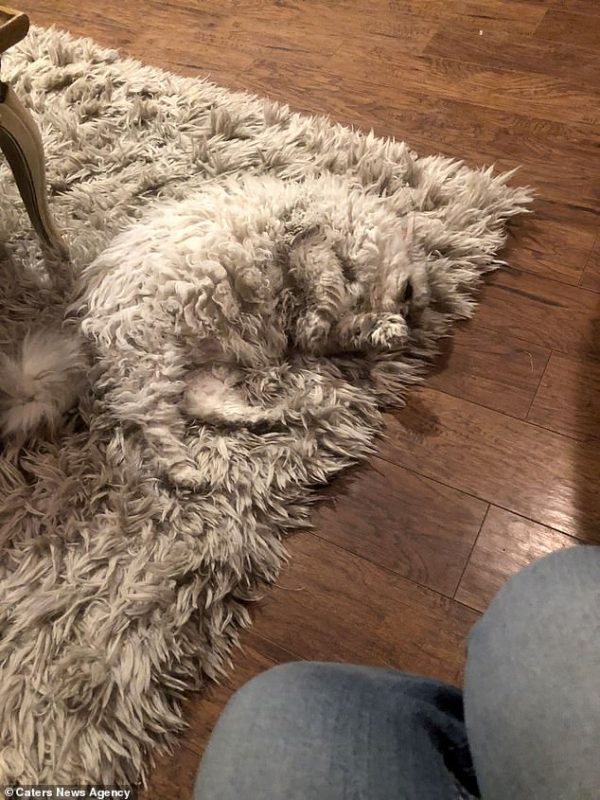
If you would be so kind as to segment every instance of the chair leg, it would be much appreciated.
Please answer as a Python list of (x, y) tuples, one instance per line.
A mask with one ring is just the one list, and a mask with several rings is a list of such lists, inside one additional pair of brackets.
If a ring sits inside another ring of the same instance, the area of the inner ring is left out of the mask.
[(49, 209), (47, 199), (43, 145), (38, 129), (33, 119), (7, 83), (0, 83), (0, 148), (4, 153), (11, 168), (21, 196), (32, 224), (43, 243), (58, 253), (66, 253), (66, 248), (55, 227)]

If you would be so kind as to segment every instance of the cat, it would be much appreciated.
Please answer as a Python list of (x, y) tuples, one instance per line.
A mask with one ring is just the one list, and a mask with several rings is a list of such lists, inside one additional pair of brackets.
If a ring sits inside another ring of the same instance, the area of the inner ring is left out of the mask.
[(97, 353), (96, 386), (119, 420), (138, 426), (162, 468), (182, 479), (191, 467), (181, 448), (187, 418), (214, 424), (254, 425), (283, 420), (294, 398), (283, 398), (273, 405), (251, 403), (244, 389), (244, 376), (282, 363), (296, 352), (324, 358), (340, 352), (358, 354), (402, 349), (408, 337), (410, 322), (430, 302), (425, 258), (415, 247), (411, 225), (391, 211), (384, 199), (341, 176), (327, 175), (298, 182), (266, 177), (219, 181), (182, 200), (159, 204), (143, 219), (118, 236), (85, 272), (73, 311), (80, 316), (82, 332)]

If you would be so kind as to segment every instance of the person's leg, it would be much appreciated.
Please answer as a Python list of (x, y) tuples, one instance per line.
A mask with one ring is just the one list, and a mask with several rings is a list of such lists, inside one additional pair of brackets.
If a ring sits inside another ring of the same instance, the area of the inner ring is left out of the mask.
[(465, 712), (468, 736), (481, 794), (485, 800), (596, 800), (600, 795), (600, 547), (579, 547), (562, 551), (539, 560), (510, 580), (498, 594), (470, 637), (465, 678)]
[(294, 663), (269, 670), (242, 687), (228, 704), (212, 735), (198, 773), (195, 790), (195, 800), (399, 800), (451, 800), (469, 796), (464, 788), (476, 791), (465, 742), (461, 692), (438, 682), (406, 675), (390, 670), (339, 664)]

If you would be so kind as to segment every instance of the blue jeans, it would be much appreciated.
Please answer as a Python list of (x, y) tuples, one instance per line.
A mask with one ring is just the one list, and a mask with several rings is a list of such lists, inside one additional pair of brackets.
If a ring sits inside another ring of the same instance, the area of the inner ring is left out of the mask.
[(216, 726), (198, 772), (194, 800), (450, 800), (480, 796), (486, 800), (595, 800), (600, 799), (600, 547), (578, 547), (550, 555), (525, 569), (506, 584), (472, 632), (469, 640), (464, 692), (432, 680), (383, 669), (340, 664), (294, 663), (277, 667), (253, 679), (234, 695)]

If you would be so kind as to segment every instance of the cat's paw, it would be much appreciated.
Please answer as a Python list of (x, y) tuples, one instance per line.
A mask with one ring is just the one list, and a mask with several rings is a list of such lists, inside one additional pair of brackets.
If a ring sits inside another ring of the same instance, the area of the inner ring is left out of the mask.
[(369, 341), (376, 348), (394, 349), (402, 346), (408, 338), (409, 330), (406, 322), (401, 315), (389, 315), (375, 323), (369, 334)]

